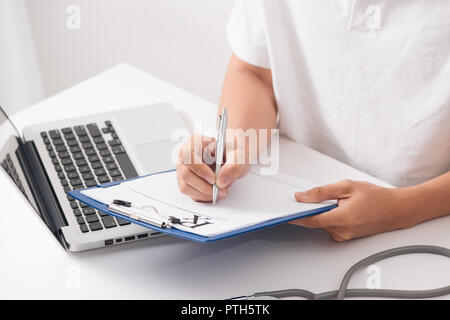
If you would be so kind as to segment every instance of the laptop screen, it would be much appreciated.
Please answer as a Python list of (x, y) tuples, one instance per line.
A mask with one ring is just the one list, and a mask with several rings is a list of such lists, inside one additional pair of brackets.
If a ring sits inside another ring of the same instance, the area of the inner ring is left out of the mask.
[(20, 145), (19, 134), (14, 126), (7, 116), (3, 109), (0, 106), (0, 161), (1, 167), (5, 170), (7, 174), (13, 181), (17, 187), (28, 200), (37, 212), (38, 211), (31, 192), (19, 161), (17, 157), (16, 152)]

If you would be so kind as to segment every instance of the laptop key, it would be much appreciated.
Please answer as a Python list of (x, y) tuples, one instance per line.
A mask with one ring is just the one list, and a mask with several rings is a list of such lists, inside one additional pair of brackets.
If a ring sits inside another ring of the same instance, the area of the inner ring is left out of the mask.
[(114, 162), (114, 158), (111, 156), (106, 156), (108, 157), (104, 157), (103, 160), (104, 163), (109, 163)]
[(59, 172), (63, 171), (62, 170), (62, 167), (58, 164), (54, 166), (56, 171)]
[(90, 207), (86, 204), (82, 202), (79, 203), (79, 204), (81, 208), (88, 208)]
[(95, 214), (90, 215), (86, 216), (86, 221), (89, 223), (91, 223), (99, 221), (99, 219), (97, 215)]
[(59, 179), (64, 179), (65, 178), (65, 174), (62, 172), (58, 172), (58, 175)]
[(115, 139), (108, 141), (108, 143), (110, 146), (114, 146), (121, 145), (121, 141), (118, 139)]
[(73, 140), (69, 140), (68, 139), (67, 144), (69, 147), (73, 147), (75, 146), (79, 147), (78, 141), (75, 139)]
[(82, 211), (85, 216), (86, 216), (90, 215), (95, 214), (95, 210), (93, 208), (89, 207), (85, 208), (83, 208)]
[(109, 215), (103, 212), (99, 211), (97, 211), (97, 212), (100, 217), (109, 216)]
[(85, 136), (87, 135), (87, 131), (86, 131), (85, 127), (80, 125), (81, 126), (75, 126), (74, 129), (76, 134), (80, 137)]
[(76, 219), (79, 225), (85, 224), (84, 218), (81, 216), (77, 217)]
[(79, 167), (83, 167), (88, 165), (87, 161), (83, 158), (84, 159), (80, 159), (76, 160), (76, 165)]
[(79, 167), (79, 169), (80, 173), (84, 173), (91, 172), (90, 168), (88, 167), (90, 166), (83, 166)]
[(74, 210), (78, 208), (78, 205), (75, 200), (71, 200), (73, 201), (70, 201), (70, 205), (73, 210), (74, 208)]
[(85, 150), (86, 155), (88, 156), (97, 154), (95, 149), (89, 149)]
[(93, 179), (89, 180), (85, 180), (85, 183), (86, 187), (92, 187), (97, 185), (96, 181)]
[(104, 228), (112, 228), (117, 226), (116, 222), (115, 222), (113, 217), (111, 216), (105, 216), (101, 218), (104, 226), (106, 227)]
[(65, 158), (61, 160), (62, 165), (66, 166), (69, 165), (73, 165), (73, 161), (69, 158)]
[(80, 229), (82, 233), (90, 232), (89, 231), (89, 230), (87, 226), (85, 225), (87, 224), (82, 224), (81, 226), (80, 224)]
[(102, 131), (105, 135), (106, 134), (110, 133), (110, 131), (108, 127), (104, 127), (103, 129), (102, 127)]
[(56, 152), (60, 153), (62, 152), (66, 152), (68, 151), (65, 145), (59, 145), (55, 147)]
[(44, 137), (44, 139), (48, 137), (47, 133), (45, 132), (41, 132), (40, 134), (43, 139)]
[(92, 156), (88, 156), (88, 161), (91, 162), (96, 162), (100, 160), (98, 156), (99, 155), (90, 155)]
[(71, 146), (69, 149), (71, 153), (76, 154), (74, 153), (79, 153), (81, 152), (81, 148), (77, 145), (75, 146)]
[(112, 170), (108, 173), (110, 173), (110, 176), (114, 177), (118, 176), (122, 175), (121, 174), (120, 170), (114, 169), (116, 170)]
[(67, 193), (72, 190), (69, 186), (65, 186), (67, 187), (64, 187), (64, 192)]
[(138, 176), (138, 174), (133, 165), (127, 153), (124, 153), (116, 155), (117, 162), (119, 163), (119, 167), (121, 168), (123, 173), (127, 179), (133, 178)]
[(74, 209), (73, 212), (76, 217), (78, 217), (82, 215), (81, 212), (81, 210), (79, 209)]
[(52, 151), (53, 150), (53, 146), (49, 144), (50, 145), (46, 145), (47, 152), (48, 151)]
[(54, 151), (50, 151), (49, 154), (49, 155), (51, 158), (55, 158), (56, 157), (56, 153)]
[(100, 150), (104, 150), (108, 149), (108, 146), (104, 143), (101, 143), (97, 144), (97, 149)]
[(62, 179), (60, 180), (63, 187), (69, 186), (68, 185), (68, 181), (66, 179)]
[(112, 162), (114, 163), (108, 163), (107, 162), (106, 167), (108, 170), (112, 170), (117, 169), (117, 167), (116, 163)]
[(61, 132), (64, 134), (68, 134), (73, 133), (72, 129), (69, 127), (68, 127), (61, 129)]
[(89, 225), (90, 230), (93, 231), (102, 230), (103, 228), (103, 227), (99, 221), (91, 223)]
[(112, 180), (115, 181), (120, 181), (124, 180), (123, 176), (121, 175), (119, 176), (112, 177)]
[(95, 144), (105, 143), (105, 139), (104, 141), (103, 137), (99, 136), (98, 137), (94, 137), (93, 140)]
[(72, 179), (71, 178), (70, 183), (73, 187), (82, 185), (82, 183), (81, 179), (77, 178), (76, 179)]
[(92, 123), (86, 126), (89, 132), (92, 137), (96, 137), (101, 136), (101, 133), (97, 125), (98, 124)]
[(64, 145), (64, 141), (60, 138), (56, 138), (53, 140), (53, 144), (56, 146), (60, 145)]
[(81, 153), (73, 153), (73, 156), (74, 160), (79, 160), (84, 159), (84, 155)]
[(70, 158), (70, 154), (66, 151), (62, 151), (64, 152), (59, 152), (58, 155), (59, 158), (62, 159)]
[(111, 156), (111, 152), (108, 150), (107, 149), (99, 151), (100, 156), (102, 157)]
[(106, 174), (106, 172), (104, 168), (97, 168), (99, 169), (95, 169), (94, 172), (96, 176), (101, 176)]
[(116, 155), (123, 153), (125, 153), (126, 152), (124, 148), (122, 147), (124, 146), (119, 145), (121, 146), (115, 146), (111, 148), (112, 152)]
[(94, 174), (93, 176), (92, 172), (87, 172), (89, 173), (83, 173), (82, 176), (83, 180), (89, 180), (94, 178)]
[(64, 166), (64, 171), (67, 172), (75, 171), (76, 169), (74, 165), (66, 165), (68, 166)]
[(92, 168), (95, 169), (103, 168), (103, 164), (99, 161), (95, 162), (92, 162), (91, 165)]
[(67, 174), (68, 179), (70, 180), (79, 178), (79, 176), (77, 172), (75, 171), (76, 172), (71, 172)]
[(51, 130), (50, 129), (49, 134), (52, 139), (53, 141), (53, 139), (57, 139), (61, 138), (61, 134), (60, 134), (59, 130)]
[(87, 136), (81, 136), (79, 137), (79, 141), (82, 143), (89, 142), (91, 141), (89, 136), (85, 135)]
[(118, 218), (116, 218), (117, 221), (120, 226), (129, 225), (131, 224), (131, 222)]
[(101, 183), (105, 183), (110, 182), (110, 179), (105, 175), (100, 176), (98, 177), (98, 181)]
[(43, 140), (46, 145), (50, 144), (50, 142), (49, 138), (44, 138)]
[(66, 140), (70, 141), (75, 139), (75, 136), (71, 133), (67, 134), (65, 134), (64, 137)]
[(93, 148), (93, 146), (91, 142), (83, 142), (82, 145), (83, 149), (88, 149)]

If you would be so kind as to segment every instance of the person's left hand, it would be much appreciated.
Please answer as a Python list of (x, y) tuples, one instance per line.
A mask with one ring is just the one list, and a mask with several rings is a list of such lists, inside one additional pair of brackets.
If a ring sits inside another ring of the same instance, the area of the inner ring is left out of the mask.
[(305, 192), (298, 192), (294, 195), (298, 202), (315, 203), (327, 200), (338, 199), (338, 207), (327, 212), (289, 222), (295, 224), (310, 228), (321, 228), (328, 232), (333, 239), (340, 242), (355, 238), (367, 236), (387, 231), (409, 227), (417, 223), (413, 220), (402, 207), (403, 190), (399, 189), (381, 187), (365, 182), (360, 182), (348, 180), (344, 180), (337, 183), (314, 188)]

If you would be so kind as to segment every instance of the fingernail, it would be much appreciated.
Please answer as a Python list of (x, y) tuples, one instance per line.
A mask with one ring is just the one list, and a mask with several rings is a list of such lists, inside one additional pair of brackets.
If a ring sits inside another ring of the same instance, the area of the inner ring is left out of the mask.
[(218, 196), (221, 198), (224, 198), (227, 194), (227, 193), (226, 189), (220, 189), (219, 192)]
[(207, 175), (206, 180), (209, 184), (214, 185), (216, 183), (215, 179), (216, 178), (212, 176), (208, 176)]
[(296, 192), (295, 194), (295, 198), (298, 199), (302, 199), (306, 194), (306, 192)]
[(217, 180), (217, 186), (220, 188), (224, 188), (228, 186), (231, 182), (231, 178), (227, 176), (220, 176)]

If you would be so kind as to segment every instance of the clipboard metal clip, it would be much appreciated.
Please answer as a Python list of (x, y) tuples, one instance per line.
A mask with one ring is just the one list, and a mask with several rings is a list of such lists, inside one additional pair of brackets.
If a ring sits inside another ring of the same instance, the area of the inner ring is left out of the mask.
[[(122, 200), (113, 200), (113, 202), (108, 206), (110, 211), (122, 214), (134, 220), (145, 222), (163, 229), (172, 227), (172, 224), (180, 223), (180, 219), (175, 217), (171, 217), (167, 218), (161, 215), (155, 207), (151, 206), (137, 207), (133, 206), (131, 202)], [(151, 212), (154, 216), (150, 217), (146, 214), (143, 213), (143, 211), (147, 212)]]

